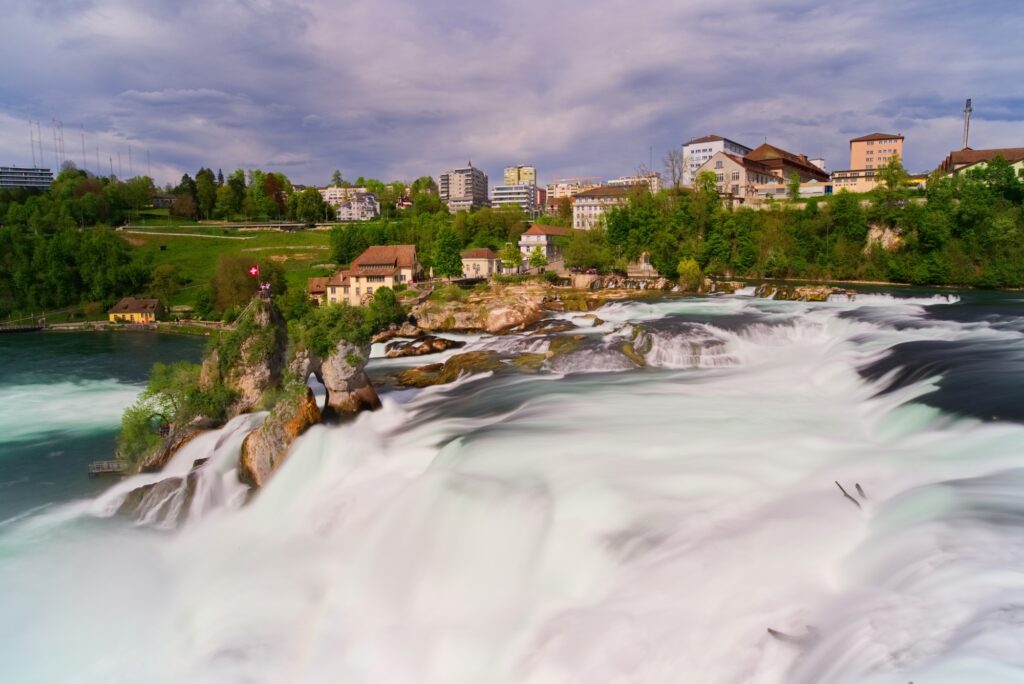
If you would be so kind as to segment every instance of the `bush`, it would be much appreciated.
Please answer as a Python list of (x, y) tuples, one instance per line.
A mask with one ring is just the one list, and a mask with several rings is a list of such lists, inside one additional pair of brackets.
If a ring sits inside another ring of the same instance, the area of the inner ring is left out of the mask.
[(154, 411), (152, 404), (144, 398), (140, 398), (137, 402), (126, 409), (122, 417), (120, 431), (117, 440), (119, 458), (134, 464), (139, 462), (141, 458), (155, 447), (160, 442), (160, 438), (153, 430), (151, 424), (151, 417)]
[(685, 258), (680, 261), (677, 267), (677, 271), (680, 283), (685, 289), (694, 291), (698, 290), (703, 280), (703, 273), (698, 263), (692, 258)]
[(432, 301), (444, 302), (457, 301), (464, 301), (468, 296), (468, 292), (458, 286), (453, 284), (449, 284), (437, 288), (430, 294), (429, 299)]

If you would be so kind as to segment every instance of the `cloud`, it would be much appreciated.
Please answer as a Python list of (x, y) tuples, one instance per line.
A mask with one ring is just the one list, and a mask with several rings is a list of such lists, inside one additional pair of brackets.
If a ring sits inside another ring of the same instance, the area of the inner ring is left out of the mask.
[(298, 183), (324, 183), (336, 167), (350, 177), (412, 178), (436, 174), (470, 158), (495, 178), (506, 163), (535, 163), (543, 180), (572, 175), (611, 176), (629, 172), (693, 136), (715, 132), (755, 146), (765, 139), (792, 151), (825, 156), (832, 169), (847, 166), (848, 138), (868, 132), (897, 130), (906, 136), (907, 164), (916, 171), (930, 168), (960, 142), (957, 123), (964, 96), (975, 98), (972, 142), (992, 139), (996, 145), (1024, 145), (1024, 86), (1018, 72), (1024, 52), (1009, 3), (988, 3), (984, 7), (910, 0), (896, 4), (874, 0), (843, 6), (791, 0), (768, 3), (738, 0), (725, 8), (694, 1), (642, 5), (621, 0), (566, 0), (556, 3), (382, 0), (371, 3), (338, 3), (327, 0), (155, 0), (65, 0), (59, 13), (12, 7), (0, 29), (0, 62), (19, 65), (0, 74), (0, 120), (0, 161), (28, 163), (27, 118), (85, 126), (88, 146), (103, 145), (104, 157), (126, 149), (148, 150), (166, 182), (201, 167), (282, 167)]

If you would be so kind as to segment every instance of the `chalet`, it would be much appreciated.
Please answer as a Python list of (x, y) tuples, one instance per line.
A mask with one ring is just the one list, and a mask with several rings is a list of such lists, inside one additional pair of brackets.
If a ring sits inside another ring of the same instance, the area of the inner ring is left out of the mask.
[(323, 303), (327, 293), (327, 286), (330, 278), (326, 277), (313, 277), (308, 279), (307, 288), (307, 292), (309, 297), (318, 304)]
[(562, 258), (561, 246), (556, 243), (557, 238), (569, 236), (571, 229), (563, 227), (534, 224), (521, 235), (519, 245), (524, 260), (528, 260), (535, 248), (539, 246), (547, 259), (549, 263)]
[(417, 258), (415, 245), (396, 245), (394, 246), (372, 246), (368, 248), (353, 261), (348, 269), (340, 270), (328, 279), (326, 285), (326, 302), (331, 303), (346, 302), (354, 306), (363, 305), (372, 299), (374, 290), (384, 287), (394, 288), (398, 284), (412, 284), (422, 272)]
[(131, 297), (125, 297), (108, 311), (109, 321), (113, 323), (154, 323), (163, 316), (163, 308), (158, 299), (143, 299)]

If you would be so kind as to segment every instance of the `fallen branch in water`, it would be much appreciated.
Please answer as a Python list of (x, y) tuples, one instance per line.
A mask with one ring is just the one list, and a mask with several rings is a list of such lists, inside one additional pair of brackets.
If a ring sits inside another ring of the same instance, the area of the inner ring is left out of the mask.
[(861, 503), (851, 496), (843, 487), (837, 480), (835, 483), (840, 490), (844, 496), (846, 498), (859, 508), (862, 508)]
[(792, 643), (802, 647), (810, 646), (819, 639), (819, 631), (811, 625), (807, 625), (805, 634), (799, 636), (785, 633), (772, 628), (766, 628), (769, 635), (778, 640), (789, 643)]

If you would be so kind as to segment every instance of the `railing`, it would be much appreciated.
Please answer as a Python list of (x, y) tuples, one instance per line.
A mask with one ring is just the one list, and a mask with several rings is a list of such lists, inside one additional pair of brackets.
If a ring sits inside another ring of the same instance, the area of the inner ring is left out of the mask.
[(127, 462), (119, 460), (107, 460), (105, 461), (97, 461), (93, 462), (88, 465), (88, 472), (90, 477), (105, 475), (123, 474), (127, 469)]

